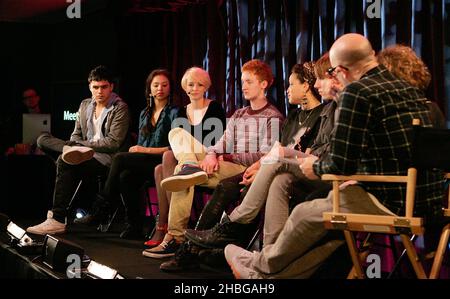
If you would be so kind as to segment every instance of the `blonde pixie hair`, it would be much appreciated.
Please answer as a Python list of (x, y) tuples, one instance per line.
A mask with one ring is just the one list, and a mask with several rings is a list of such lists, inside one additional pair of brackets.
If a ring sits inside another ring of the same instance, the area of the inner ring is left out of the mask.
[(382, 64), (392, 73), (399, 78), (404, 80), (413, 86), (425, 91), (430, 84), (431, 78), (430, 72), (425, 64), (416, 54), (413, 49), (407, 46), (397, 44), (397, 45), (390, 46), (380, 51), (377, 56), (378, 62)]
[(186, 71), (183, 76), (181, 81), (181, 85), (184, 90), (187, 91), (187, 82), (189, 78), (195, 80), (199, 82), (205, 86), (205, 87), (207, 91), (211, 85), (211, 80), (209, 75), (208, 72), (203, 69), (199, 67), (192, 67), (187, 70)]

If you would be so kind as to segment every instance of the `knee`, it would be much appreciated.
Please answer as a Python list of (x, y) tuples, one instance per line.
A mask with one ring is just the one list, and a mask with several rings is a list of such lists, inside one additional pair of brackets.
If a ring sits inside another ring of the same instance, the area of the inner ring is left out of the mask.
[(273, 186), (277, 187), (280, 191), (285, 192), (290, 192), (293, 183), (293, 179), (289, 176), (285, 175), (277, 175), (273, 180), (271, 186)]
[(56, 162), (56, 166), (58, 171), (60, 171), (60, 170), (69, 166), (69, 164), (68, 164), (62, 160), (62, 155), (59, 155)]
[(166, 151), (163, 153), (162, 160), (162, 164), (173, 163), (174, 161), (176, 162), (175, 156), (174, 155), (172, 151)]
[(127, 152), (119, 152), (114, 155), (114, 158), (112, 162), (116, 167), (122, 165), (126, 159), (129, 153)]
[(259, 173), (264, 173), (267, 175), (269, 175), (271, 173), (277, 173), (283, 166), (283, 164), (279, 162), (274, 163), (266, 164), (261, 164), (261, 166), (259, 170)]
[(45, 145), (47, 141), (51, 136), (49, 133), (44, 133), (40, 135), (37, 139), (36, 143), (39, 148), (41, 148), (45, 147)]
[(172, 128), (168, 135), (169, 142), (170, 141), (171, 143), (173, 139), (176, 138), (177, 135), (181, 133), (184, 129), (180, 128)]

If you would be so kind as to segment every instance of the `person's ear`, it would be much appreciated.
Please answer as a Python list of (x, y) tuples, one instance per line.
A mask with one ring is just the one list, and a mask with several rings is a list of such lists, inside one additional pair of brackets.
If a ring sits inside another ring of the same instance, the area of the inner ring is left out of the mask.
[(305, 92), (305, 93), (309, 91), (310, 90), (310, 86), (309, 85), (306, 81), (302, 83), (302, 87), (304, 88)]
[(263, 80), (262, 82), (261, 80), (261, 87), (266, 90), (268, 86), (268, 84), (267, 80)]

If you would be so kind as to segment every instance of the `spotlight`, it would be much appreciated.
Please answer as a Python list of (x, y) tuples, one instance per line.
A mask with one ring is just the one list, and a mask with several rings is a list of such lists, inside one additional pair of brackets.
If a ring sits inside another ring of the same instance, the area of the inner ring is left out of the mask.
[(123, 279), (123, 278), (119, 273), (118, 275), (118, 271), (107, 266), (101, 264), (94, 261), (91, 261), (88, 266), (86, 275), (92, 278), (97, 279)]
[(41, 242), (35, 242), (32, 238), (27, 235), (25, 230), (20, 227), (10, 220), (9, 217), (4, 214), (0, 214), (0, 222), (1, 224), (0, 229), (6, 231), (10, 238), (10, 246), (14, 247), (17, 251), (23, 254), (34, 254), (40, 251), (42, 247), (43, 243)]
[(76, 210), (75, 217), (78, 219), (82, 218), (87, 215), (86, 211), (80, 208), (79, 208)]

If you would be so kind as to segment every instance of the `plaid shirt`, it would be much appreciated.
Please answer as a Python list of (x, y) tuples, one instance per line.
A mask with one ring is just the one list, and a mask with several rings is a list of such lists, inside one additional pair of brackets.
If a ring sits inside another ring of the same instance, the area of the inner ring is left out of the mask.
[[(366, 73), (361, 79), (348, 85), (343, 92), (339, 101), (338, 108), (340, 112), (336, 125), (336, 129), (331, 140), (331, 151), (326, 158), (317, 160), (314, 165), (314, 170), (317, 175), (328, 173), (348, 175), (355, 174), (406, 175), (411, 159), (412, 119), (419, 118), (423, 126), (431, 126), (426, 100), (419, 90), (392, 75), (385, 67), (380, 65)], [(415, 206), (415, 214), (423, 217), (438, 215), (441, 209), (442, 189), (442, 177), (439, 171), (419, 171), (418, 176)], [(380, 202), (396, 214), (404, 213), (406, 188), (406, 184), (390, 183), (368, 183), (364, 182), (363, 187), (378, 198)]]

